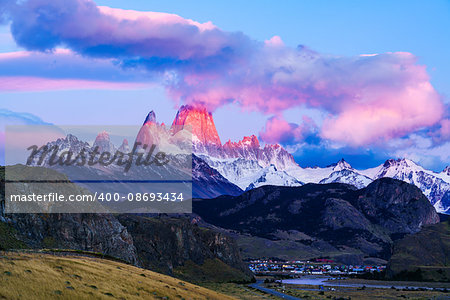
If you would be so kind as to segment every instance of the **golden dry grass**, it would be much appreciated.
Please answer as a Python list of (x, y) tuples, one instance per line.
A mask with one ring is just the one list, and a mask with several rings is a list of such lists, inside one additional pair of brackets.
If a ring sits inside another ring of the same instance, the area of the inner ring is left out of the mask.
[(258, 290), (250, 287), (246, 284), (226, 283), (215, 283), (208, 282), (204, 283), (201, 283), (201, 285), (207, 288), (239, 299), (246, 300), (279, 300), (280, 298), (264, 292)]
[(118, 262), (98, 258), (70, 255), (55, 255), (40, 253), (14, 252), (0, 252), (0, 299), (233, 299), (232, 297), (164, 275)]

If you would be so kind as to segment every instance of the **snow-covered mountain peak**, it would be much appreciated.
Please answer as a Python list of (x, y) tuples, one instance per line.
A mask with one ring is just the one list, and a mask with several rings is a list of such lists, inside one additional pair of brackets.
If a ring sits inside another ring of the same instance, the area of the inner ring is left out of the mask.
[(64, 138), (60, 138), (55, 141), (51, 142), (48, 144), (50, 147), (57, 146), (59, 151), (64, 150), (70, 150), (76, 153), (83, 148), (90, 148), (90, 147), (89, 143), (81, 141), (75, 136), (71, 134), (66, 134), (68, 135)]
[(326, 178), (322, 179), (319, 183), (332, 183), (336, 182), (341, 183), (346, 183), (355, 186), (359, 189), (365, 187), (373, 181), (368, 177), (358, 173), (358, 172), (349, 168), (345, 168), (340, 170), (334, 171)]
[(127, 139), (124, 139), (121, 145), (118, 150), (123, 153), (129, 153), (130, 151), (130, 149), (129, 144)]
[(351, 165), (342, 158), (341, 160), (340, 160), (336, 163), (329, 166), (330, 168), (331, 166), (333, 171), (338, 171), (350, 169), (353, 169)]
[(414, 168), (416, 169), (419, 168), (423, 168), (411, 160), (410, 159), (402, 158), (400, 159), (389, 159), (384, 162), (383, 167), (387, 168), (392, 167)]
[(71, 134), (69, 134), (63, 139), (67, 142), (73, 144), (71, 143), (75, 143), (80, 142), (77, 137)]
[(101, 131), (103, 132), (100, 132), (97, 136), (95, 141), (97, 142), (104, 141), (108, 141), (109, 143), (110, 139), (109, 134), (105, 131)]
[(268, 149), (272, 149), (276, 151), (280, 149), (281, 148), (283, 148), (278, 144), (266, 144), (264, 148)]
[(403, 180), (406, 178), (412, 179), (413, 175), (419, 172), (423, 172), (432, 173), (431, 171), (427, 171), (422, 167), (411, 160), (403, 158), (401, 159), (392, 159), (386, 160), (384, 164), (379, 168), (377, 173), (373, 175), (373, 179), (384, 177), (389, 177), (398, 179)]
[(286, 173), (287, 172), (277, 170), (276, 166), (270, 165), (254, 173), (254, 177), (251, 183), (247, 186), (245, 190), (248, 190), (265, 185), (289, 186), (300, 186), (304, 183), (300, 181)]
[(268, 166), (272, 164), (276, 166), (280, 170), (285, 170), (292, 167), (299, 167), (290, 153), (278, 144), (274, 144), (268, 145), (266, 144), (264, 148), (261, 151), (258, 160), (263, 166)]
[(115, 152), (115, 148), (113, 144), (111, 143), (109, 134), (105, 131), (101, 131), (97, 136), (93, 145), (93, 149), (94, 148), (98, 147), (98, 151), (101, 152), (108, 152), (113, 153)]
[(246, 136), (241, 140), (237, 142), (231, 142), (231, 140), (228, 140), (223, 146), (224, 151), (227, 155), (232, 154), (229, 152), (244, 150), (250, 150), (252, 151), (257, 150), (261, 147), (260, 146), (258, 138), (254, 135), (250, 136)]
[(239, 143), (243, 146), (250, 148), (260, 148), (260, 144), (258, 138), (254, 135), (250, 135), (252, 136), (245, 136)]
[(222, 146), (219, 135), (214, 124), (212, 115), (205, 107), (198, 105), (185, 105), (180, 107), (172, 126), (174, 132), (182, 129), (186, 126), (190, 126), (192, 133), (193, 151), (197, 154), (208, 155), (209, 157), (221, 159), (233, 159), (242, 158), (247, 160), (256, 161), (261, 167), (266, 167), (272, 164), (279, 170), (283, 170), (289, 167), (298, 166), (291, 154), (286, 151), (283, 147), (277, 144), (273, 145), (266, 145), (262, 149), (258, 138), (254, 135), (246, 136), (241, 140), (237, 142), (228, 141)]

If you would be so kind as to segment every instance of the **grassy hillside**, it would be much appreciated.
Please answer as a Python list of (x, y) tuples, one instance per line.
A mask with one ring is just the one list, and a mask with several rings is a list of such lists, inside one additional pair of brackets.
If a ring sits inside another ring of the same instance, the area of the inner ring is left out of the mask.
[(207, 259), (202, 265), (196, 264), (191, 261), (186, 261), (185, 264), (174, 269), (173, 275), (178, 278), (191, 282), (200, 284), (201, 283), (209, 283), (213, 282), (222, 283), (227, 283), (231, 282), (240, 283), (248, 283), (249, 281), (248, 277), (244, 277), (242, 271), (241, 271), (226, 264), (219, 259), (215, 258), (216, 259)]
[(91, 257), (68, 255), (57, 255), (20, 252), (0, 252), (0, 299), (11, 299), (233, 299), (233, 298), (217, 292), (182, 281), (178, 279), (118, 262)]
[(388, 276), (395, 279), (404, 280), (450, 281), (450, 225), (449, 220), (434, 225), (426, 226), (419, 232), (415, 234), (407, 236), (394, 244), (393, 254), (388, 266)]

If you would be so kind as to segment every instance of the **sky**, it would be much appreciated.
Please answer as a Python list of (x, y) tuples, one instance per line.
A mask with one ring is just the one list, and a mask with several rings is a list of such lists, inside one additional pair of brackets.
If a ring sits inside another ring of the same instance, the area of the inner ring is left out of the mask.
[[(265, 143), (280, 143), (290, 151), (301, 166), (328, 165), (343, 157), (357, 168), (373, 167), (388, 158), (407, 157), (430, 169), (440, 171), (449, 164), (450, 142), (449, 100), (450, 50), (450, 1), (245, 1), (199, 1), (65, 1), (29, 0), (17, 5), (13, 1), (5, 0), (0, 3), (0, 12), (5, 12), (0, 30), (0, 125), (31, 122), (28, 113), (45, 122), (57, 124), (107, 124), (132, 125), (141, 123), (148, 111), (154, 110), (159, 121), (171, 123), (179, 105), (186, 103), (206, 105), (212, 112), (222, 143), (230, 139), (236, 141), (247, 135), (255, 134)], [(164, 14), (140, 14), (135, 11), (168, 13)], [(94, 5), (121, 9), (98, 8)]]

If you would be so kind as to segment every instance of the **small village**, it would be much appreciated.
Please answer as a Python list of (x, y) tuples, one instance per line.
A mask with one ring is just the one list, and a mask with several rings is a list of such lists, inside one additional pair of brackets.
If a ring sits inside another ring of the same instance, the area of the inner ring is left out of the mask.
[(317, 259), (310, 261), (299, 261), (301, 260), (293, 261), (269, 260), (252, 260), (248, 261), (249, 269), (256, 275), (269, 275), (282, 274), (289, 275), (295, 274), (316, 275), (348, 275), (378, 272), (384, 271), (386, 267), (385, 265), (348, 265), (338, 264), (331, 260), (327, 259)]

